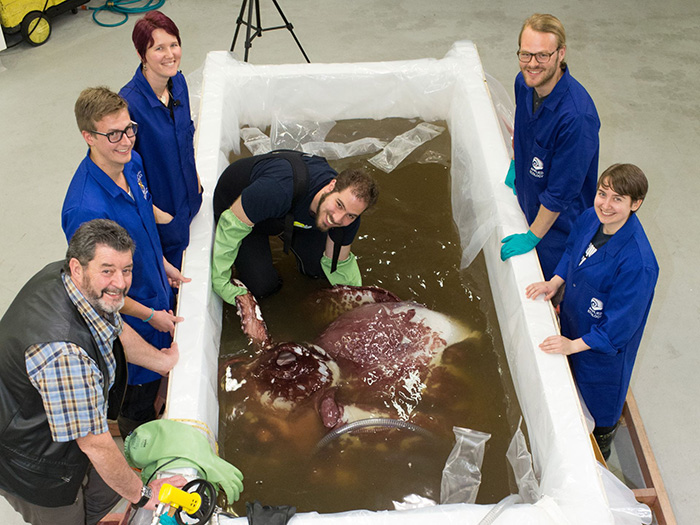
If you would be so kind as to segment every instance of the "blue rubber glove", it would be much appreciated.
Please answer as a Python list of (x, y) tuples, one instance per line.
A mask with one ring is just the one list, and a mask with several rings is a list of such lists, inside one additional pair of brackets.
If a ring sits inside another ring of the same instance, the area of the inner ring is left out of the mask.
[(509, 167), (505, 180), (505, 185), (512, 189), (514, 195), (518, 195), (515, 188), (515, 168), (514, 161), (512, 158)]
[(529, 230), (528, 232), (523, 234), (513, 234), (506, 237), (501, 241), (503, 244), (501, 248), (501, 260), (504, 261), (513, 256), (523, 254), (529, 252), (542, 240)]

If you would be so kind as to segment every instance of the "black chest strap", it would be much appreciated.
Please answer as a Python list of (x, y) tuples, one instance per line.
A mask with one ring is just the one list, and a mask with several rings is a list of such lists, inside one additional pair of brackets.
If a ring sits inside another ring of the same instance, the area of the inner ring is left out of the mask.
[(333, 240), (334, 243), (332, 260), (331, 267), (331, 273), (336, 271), (340, 253), (341, 248), (341, 244), (340, 240)]
[(292, 150), (276, 150), (268, 154), (261, 156), (260, 160), (271, 158), (281, 158), (289, 162), (291, 166), (293, 174), (293, 190), (291, 207), (284, 219), (284, 252), (288, 253), (291, 246), (294, 224), (294, 210), (296, 206), (304, 197), (308, 188), (308, 169), (302, 158), (304, 153)]
[[(302, 158), (306, 153), (300, 152), (293, 150), (276, 150), (261, 156), (258, 160), (274, 158), (281, 158), (289, 162), (291, 166), (293, 174), (293, 191), (291, 207), (284, 219), (284, 243), (283, 247), (284, 253), (289, 253), (290, 248), (294, 231), (294, 209), (299, 202), (304, 198), (308, 189), (308, 182), (309, 180), (308, 169)], [(334, 240), (334, 245), (331, 269), (331, 273), (336, 270), (342, 242)]]

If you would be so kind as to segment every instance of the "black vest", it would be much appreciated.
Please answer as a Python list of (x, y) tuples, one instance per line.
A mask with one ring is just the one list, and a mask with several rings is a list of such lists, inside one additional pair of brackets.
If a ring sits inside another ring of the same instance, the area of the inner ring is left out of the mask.
[(68, 505), (74, 502), (89, 463), (88, 457), (82, 452), (75, 441), (61, 442), (53, 441), (40, 394), (31, 383), (26, 371), (25, 352), (31, 345), (54, 342), (71, 342), (81, 347), (98, 366), (104, 379), (104, 394), (108, 401), (110, 419), (116, 419), (123, 397), (127, 377), (124, 353), (120, 340), (115, 340), (113, 351), (117, 363), (114, 387), (108, 392), (108, 367), (87, 325), (68, 295), (61, 279), (62, 260), (48, 265), (31, 279), (19, 293), (0, 322), (0, 487), (31, 503), (47, 507)]
[[(294, 231), (294, 210), (297, 204), (302, 200), (306, 193), (308, 188), (308, 169), (301, 157), (312, 155), (300, 151), (284, 149), (278, 149), (265, 154), (254, 156), (255, 161), (251, 168), (260, 161), (267, 160), (273, 158), (281, 158), (287, 161), (291, 166), (293, 174), (293, 189), (292, 202), (289, 210), (284, 218), (283, 241), (283, 251), (288, 255)], [(333, 230), (328, 234), (334, 242), (334, 249), (331, 260), (331, 273), (336, 272), (341, 246), (342, 235), (335, 239)], [(250, 170), (247, 175), (250, 176)]]

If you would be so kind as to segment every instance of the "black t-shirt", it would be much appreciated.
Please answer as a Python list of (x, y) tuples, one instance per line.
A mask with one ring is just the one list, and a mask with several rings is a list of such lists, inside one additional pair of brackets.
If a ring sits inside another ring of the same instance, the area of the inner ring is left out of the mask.
[(543, 96), (545, 97), (540, 97), (535, 89), (533, 89), (533, 106), (532, 110), (533, 116), (537, 110), (547, 97), (549, 95)]
[(580, 261), (579, 266), (605, 244), (609, 241), (613, 234), (607, 234), (603, 233), (603, 225), (601, 224), (593, 238), (589, 244)]
[[(290, 163), (279, 158), (258, 161), (251, 171), (250, 184), (241, 192), (241, 203), (247, 217), (255, 224), (267, 219), (274, 218), (283, 219), (291, 208), (293, 193), (293, 173)], [(293, 211), (295, 227), (316, 228), (315, 219), (310, 212), (311, 203), (315, 195), (337, 175), (324, 158), (306, 155), (302, 157), (308, 169), (308, 183), (306, 195), (297, 203)], [(360, 217), (345, 227), (331, 229), (329, 233), (334, 242), (340, 242), (341, 247), (352, 244), (360, 225)]]

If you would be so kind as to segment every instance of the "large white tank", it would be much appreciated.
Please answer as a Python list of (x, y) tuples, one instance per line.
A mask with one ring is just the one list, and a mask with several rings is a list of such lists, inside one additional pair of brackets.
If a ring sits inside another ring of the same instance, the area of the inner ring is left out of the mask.
[[(222, 312), (221, 300), (211, 291), (209, 270), (213, 225), (211, 198), (219, 175), (229, 163), (230, 152), (238, 153), (241, 124), (265, 128), (276, 119), (323, 120), (400, 117), (447, 121), (452, 140), (452, 205), (462, 241), (464, 266), (483, 248), (510, 370), (528, 430), (535, 470), (544, 496), (538, 503), (512, 506), (499, 519), (498, 524), (614, 524), (590, 443), (575, 387), (565, 357), (542, 354), (536, 345), (557, 330), (550, 304), (525, 299), (525, 285), (543, 279), (534, 252), (500, 262), (500, 239), (511, 233), (526, 231), (527, 226), (512, 191), (502, 183), (510, 161), (476, 47), (470, 41), (457, 42), (443, 59), (357, 64), (315, 64), (256, 66), (239, 62), (226, 52), (209, 53), (204, 69), (196, 142), (197, 167), (205, 192), (201, 210), (192, 225), (191, 244), (186, 254), (184, 274), (193, 279), (181, 288), (179, 312), (186, 320), (175, 332), (182, 358), (171, 374), (167, 417), (188, 422), (203, 430), (215, 446), (218, 426), (217, 371)], [(312, 513), (295, 516), (294, 523), (317, 523), (390, 524), (479, 523), (492, 506), (459, 504), (409, 511), (358, 512), (324, 515)]]

